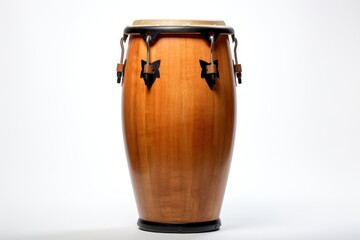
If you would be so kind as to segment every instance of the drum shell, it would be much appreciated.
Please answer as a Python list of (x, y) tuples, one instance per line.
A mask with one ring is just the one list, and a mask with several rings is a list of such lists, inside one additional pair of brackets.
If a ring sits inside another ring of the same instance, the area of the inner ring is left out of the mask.
[(214, 54), (214, 59), (218, 61), (219, 77), (212, 91), (202, 77), (199, 59), (210, 62), (210, 43), (199, 34), (161, 34), (151, 48), (151, 62), (160, 60), (160, 76), (149, 90), (140, 76), (141, 68), (140, 60), (146, 60), (147, 49), (144, 40), (139, 36), (131, 36), (129, 40), (123, 88), (122, 108), (124, 137), (130, 173), (139, 214), (141, 219), (155, 222), (182, 223), (203, 222), (218, 219), (224, 194), (230, 166), (235, 128), (235, 82), (228, 37), (224, 35), (219, 36), (215, 43)]

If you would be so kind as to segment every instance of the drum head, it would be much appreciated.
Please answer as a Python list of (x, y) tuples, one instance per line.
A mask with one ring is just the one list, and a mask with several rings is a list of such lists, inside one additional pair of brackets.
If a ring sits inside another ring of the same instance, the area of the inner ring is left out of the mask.
[(185, 20), (165, 19), (143, 19), (141, 20), (135, 20), (132, 25), (133, 26), (225, 26), (225, 22), (220, 20)]
[(134, 21), (132, 25), (129, 26), (124, 29), (124, 39), (125, 41), (128, 35), (141, 35), (145, 42), (148, 35), (151, 38), (150, 43), (153, 43), (159, 34), (165, 34), (163, 33), (172, 34), (199, 34), (203, 35), (207, 39), (209, 39), (209, 36), (214, 36), (215, 41), (219, 35), (234, 35), (234, 30), (230, 27), (225, 25), (224, 21), (216, 20), (168, 20), (138, 20)]

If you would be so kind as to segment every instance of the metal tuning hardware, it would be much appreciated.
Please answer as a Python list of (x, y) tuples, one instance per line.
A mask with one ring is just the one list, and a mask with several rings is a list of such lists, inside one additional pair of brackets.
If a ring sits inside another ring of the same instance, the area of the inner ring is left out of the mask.
[(156, 79), (156, 78), (160, 78), (160, 74), (159, 70), (160, 64), (160, 60), (158, 60), (152, 63), (150, 61), (150, 47), (151, 35), (147, 35), (146, 39), (147, 55), (146, 61), (142, 60), (141, 61), (141, 68), (142, 68), (141, 72), (140, 77), (144, 79), (145, 84), (149, 90), (152, 86)]
[(238, 64), (237, 53), (237, 48), (238, 42), (235, 36), (233, 34), (232, 36), (233, 42), (235, 43), (234, 48), (234, 57), (235, 61), (234, 68), (234, 72), (237, 78), (239, 84), (243, 83), (242, 82), (241, 78), (242, 76), (242, 69), (241, 64)]
[(125, 66), (126, 60), (124, 64), (124, 42), (125, 42), (124, 38), (121, 38), (120, 40), (121, 52), (120, 63), (117, 64), (117, 83), (122, 84), (123, 84), (123, 81), (122, 81), (125, 71)]
[(215, 86), (216, 82), (216, 78), (220, 77), (219, 76), (218, 67), (218, 60), (214, 60), (214, 47), (215, 43), (214, 36), (212, 33), (209, 37), (210, 43), (211, 43), (210, 58), (210, 63), (207, 62), (202, 60), (199, 60), (201, 68), (202, 68), (201, 73), (201, 78), (205, 78), (205, 79), (207, 83), (211, 90)]

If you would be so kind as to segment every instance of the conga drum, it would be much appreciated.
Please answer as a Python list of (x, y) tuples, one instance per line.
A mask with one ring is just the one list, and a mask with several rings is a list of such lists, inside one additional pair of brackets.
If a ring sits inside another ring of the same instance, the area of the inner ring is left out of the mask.
[[(221, 21), (153, 20), (138, 20), (126, 27), (121, 41), (122, 53), (121, 60), (117, 67), (118, 81), (123, 85), (122, 104), (123, 130), (129, 169), (139, 215), (138, 226), (143, 230), (158, 232), (177, 232), (181, 233), (214, 231), (219, 229), (221, 223), (219, 217), (230, 166), (235, 130), (236, 105), (235, 82), (236, 74), (240, 80), (241, 70), (235, 55), (235, 64), (231, 57), (230, 40), (235, 41), (234, 30)], [(124, 42), (129, 39), (126, 59), (124, 62)], [(236, 56), (236, 43), (234, 52)]]

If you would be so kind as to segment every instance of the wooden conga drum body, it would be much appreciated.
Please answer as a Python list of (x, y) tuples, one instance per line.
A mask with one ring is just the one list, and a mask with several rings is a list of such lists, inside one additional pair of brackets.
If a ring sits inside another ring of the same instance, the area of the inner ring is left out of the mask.
[[(234, 68), (229, 45), (229, 36), (233, 35), (233, 30), (220, 21), (177, 21), (141, 20), (124, 29), (125, 39), (129, 36), (127, 56), (123, 71), (123, 90), (122, 109), (124, 137), (130, 173), (139, 214), (138, 226), (144, 230), (162, 232), (200, 232), (218, 230), (221, 224), (219, 217), (230, 166), (235, 130), (235, 87)], [(207, 38), (213, 36), (212, 42)], [(205, 79), (207, 74), (213, 74)], [(149, 65), (151, 70), (145, 68)], [(208, 62), (204, 68), (204, 62)]]

